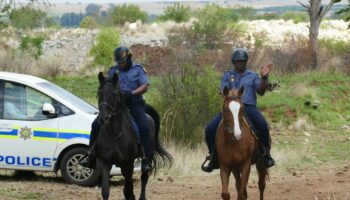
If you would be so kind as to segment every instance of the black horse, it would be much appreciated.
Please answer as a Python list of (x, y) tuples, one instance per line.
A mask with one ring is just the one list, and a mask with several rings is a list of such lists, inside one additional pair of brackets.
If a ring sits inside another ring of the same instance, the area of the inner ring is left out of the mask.
[[(102, 172), (102, 195), (103, 199), (108, 199), (109, 195), (109, 184), (110, 172), (113, 164), (120, 167), (125, 180), (123, 192), (126, 200), (134, 200), (135, 196), (133, 190), (133, 182), (132, 178), (134, 167), (134, 160), (142, 155), (142, 151), (138, 142), (138, 139), (131, 121), (129, 112), (124, 103), (118, 83), (118, 75), (115, 73), (111, 79), (105, 77), (101, 71), (98, 76), (99, 82), (100, 83), (98, 91), (99, 118), (101, 126), (99, 134), (96, 141), (96, 153), (99, 165), (101, 166)], [(156, 171), (158, 167), (166, 165), (171, 165), (172, 161), (172, 157), (161, 145), (159, 141), (159, 116), (156, 111), (151, 109), (150, 111), (155, 118), (155, 120), (148, 116), (150, 132), (152, 140), (153, 153), (152, 162)], [(146, 195), (145, 191), (149, 176), (148, 172), (142, 172), (141, 179), (141, 189), (140, 200), (146, 200)]]

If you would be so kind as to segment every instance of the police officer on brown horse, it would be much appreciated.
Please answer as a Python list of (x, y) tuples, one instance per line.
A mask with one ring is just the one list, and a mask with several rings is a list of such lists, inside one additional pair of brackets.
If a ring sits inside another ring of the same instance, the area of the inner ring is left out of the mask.
[[(259, 133), (258, 136), (262, 144), (263, 154), (266, 168), (272, 167), (275, 163), (274, 159), (271, 157), (270, 152), (271, 147), (270, 142), (270, 134), (268, 124), (263, 116), (256, 106), (257, 102), (257, 94), (261, 95), (261, 96), (265, 94), (268, 84), (269, 73), (272, 69), (272, 64), (262, 68), (260, 72), (260, 77), (254, 72), (248, 69), (247, 70), (248, 52), (244, 49), (239, 48), (234, 50), (231, 56), (231, 60), (235, 68), (226, 72), (225, 72), (221, 80), (221, 92), (226, 86), (230, 89), (238, 89), (244, 86), (244, 92), (241, 98), (241, 100), (244, 105), (244, 113), (246, 118), (255, 126)], [(210, 161), (208, 165), (202, 167), (202, 171), (209, 172), (219, 168), (216, 155), (215, 144), (216, 131), (222, 119), (222, 113), (218, 113), (215, 117), (205, 128), (205, 137), (208, 147), (210, 155)]]

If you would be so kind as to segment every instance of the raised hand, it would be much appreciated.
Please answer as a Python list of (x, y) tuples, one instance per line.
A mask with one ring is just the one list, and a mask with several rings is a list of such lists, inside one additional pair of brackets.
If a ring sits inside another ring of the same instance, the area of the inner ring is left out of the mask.
[(260, 72), (261, 77), (268, 77), (270, 72), (271, 72), (272, 68), (273, 68), (273, 64), (270, 64), (266, 66), (262, 66)]

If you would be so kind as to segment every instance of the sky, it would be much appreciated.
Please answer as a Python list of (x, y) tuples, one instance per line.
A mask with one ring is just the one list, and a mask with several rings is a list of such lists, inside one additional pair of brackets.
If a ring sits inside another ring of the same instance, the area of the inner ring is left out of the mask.
[[(129, 1), (121, 0), (49, 0), (50, 2), (55, 4), (59, 3), (59, 4), (68, 2), (72, 4), (75, 4), (80, 2), (85, 4), (92, 3), (100, 4), (103, 3), (125, 3), (144, 2), (163, 2), (186, 1), (202, 1), (200, 0), (127, 0)], [(261, 1), (279, 2), (279, 1), (282, 2), (287, 1), (285, 0), (263, 0)], [(329, 2), (329, 0), (322, 0), (322, 4), (323, 2), (324, 4)], [(295, 2), (295, 4), (298, 0), (287, 0), (290, 2)], [(299, 1), (303, 2), (307, 2), (307, 0), (299, 0)], [(347, 0), (342, 0), (342, 3), (346, 3)]]

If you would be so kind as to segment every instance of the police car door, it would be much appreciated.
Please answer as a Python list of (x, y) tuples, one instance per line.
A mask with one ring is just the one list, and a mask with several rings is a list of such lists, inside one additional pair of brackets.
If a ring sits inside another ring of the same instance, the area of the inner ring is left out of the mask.
[(45, 116), (42, 112), (42, 108), (44, 103), (55, 105), (55, 100), (37, 90), (22, 84), (8, 81), (1, 81), (0, 84), (0, 140), (0, 168), (15, 169), (50, 171), (53, 169), (53, 156), (56, 149), (58, 130), (58, 118)]

